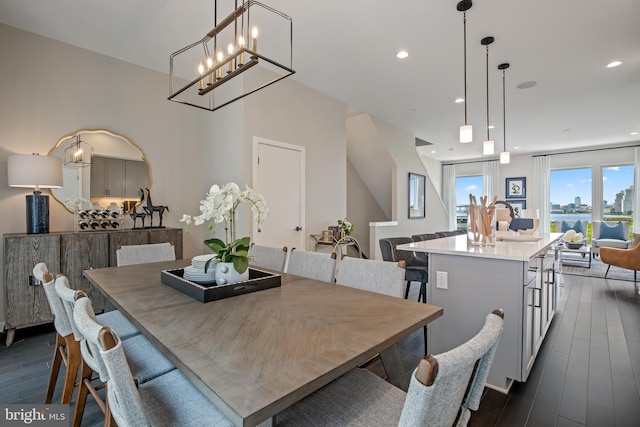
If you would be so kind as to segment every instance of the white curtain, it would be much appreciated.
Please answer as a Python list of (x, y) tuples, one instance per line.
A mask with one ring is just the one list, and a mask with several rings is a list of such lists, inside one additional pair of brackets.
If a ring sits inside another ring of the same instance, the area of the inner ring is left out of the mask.
[(456, 209), (456, 178), (455, 165), (443, 165), (443, 201), (448, 213), (449, 225), (448, 230), (454, 230), (457, 228)]
[(499, 161), (488, 161), (483, 163), (483, 173), (484, 177), (483, 182), (483, 195), (488, 196), (488, 200), (492, 200), (493, 196), (498, 195), (499, 186), (498, 182), (499, 176)]
[(538, 209), (540, 223), (539, 230), (544, 233), (548, 233), (550, 229), (550, 178), (551, 160), (550, 156), (537, 156), (533, 158), (533, 181), (528, 187), (529, 194), (532, 194), (532, 205), (528, 206), (529, 208)]
[(635, 147), (634, 152), (635, 157), (634, 182), (634, 191), (633, 198), (634, 196), (633, 209), (633, 233), (640, 233), (640, 188), (639, 190), (640, 182), (640, 147)]

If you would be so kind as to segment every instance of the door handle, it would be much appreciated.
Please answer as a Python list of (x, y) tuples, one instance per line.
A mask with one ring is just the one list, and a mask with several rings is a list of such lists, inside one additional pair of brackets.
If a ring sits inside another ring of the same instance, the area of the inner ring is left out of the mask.
[(300, 231), (303, 229), (299, 226), (298, 225), (295, 229), (295, 231)]

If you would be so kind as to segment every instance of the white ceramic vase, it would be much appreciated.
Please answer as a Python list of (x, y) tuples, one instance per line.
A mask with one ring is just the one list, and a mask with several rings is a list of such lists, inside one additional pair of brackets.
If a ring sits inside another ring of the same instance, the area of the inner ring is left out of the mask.
[(244, 281), (249, 280), (249, 268), (243, 273), (239, 273), (236, 271), (232, 262), (217, 262), (215, 269), (215, 276), (217, 285), (231, 284)]

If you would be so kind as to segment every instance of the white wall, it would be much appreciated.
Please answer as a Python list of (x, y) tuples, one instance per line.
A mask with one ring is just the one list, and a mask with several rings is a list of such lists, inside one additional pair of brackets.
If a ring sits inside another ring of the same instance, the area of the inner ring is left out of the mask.
[(275, 84), (244, 98), (243, 126), (245, 179), (248, 183), (252, 182), (252, 154), (254, 136), (305, 147), (306, 156), (305, 165), (305, 220), (306, 250), (312, 249), (314, 240), (309, 235), (319, 234), (330, 225), (335, 225), (338, 219), (346, 217), (346, 104), (300, 84), (289, 78)]
[[(151, 165), (153, 201), (171, 207), (164, 219), (166, 226), (183, 227), (179, 220), (183, 213), (197, 214), (199, 202), (212, 184), (233, 181), (251, 184), (252, 139), (254, 135), (307, 147), (306, 212), (307, 234), (317, 233), (338, 219), (346, 216), (346, 105), (287, 79), (213, 113), (168, 101), (168, 75), (150, 70), (0, 24), (0, 50), (4, 54), (0, 66), (0, 92), (2, 96), (0, 107), (0, 228), (1, 234), (26, 232), (25, 189), (7, 187), (6, 160), (10, 153), (48, 152), (61, 137), (81, 128), (104, 128), (126, 136), (141, 148)], [(210, 235), (206, 227), (192, 227), (185, 232), (184, 253), (185, 259), (205, 251), (202, 240)], [(73, 215), (52, 199), (50, 231), (73, 230)], [(4, 319), (4, 303), (0, 299), (0, 321)], [(4, 267), (0, 262), (0, 270), (4, 278)], [(0, 247), (0, 260), (5, 255)]]
[(374, 198), (366, 184), (357, 172), (349, 160), (347, 162), (347, 218), (354, 226), (354, 231), (353, 235), (361, 245), (363, 251), (368, 257), (372, 257), (369, 247), (370, 235), (370, 231), (369, 222), (380, 222), (390, 220)]

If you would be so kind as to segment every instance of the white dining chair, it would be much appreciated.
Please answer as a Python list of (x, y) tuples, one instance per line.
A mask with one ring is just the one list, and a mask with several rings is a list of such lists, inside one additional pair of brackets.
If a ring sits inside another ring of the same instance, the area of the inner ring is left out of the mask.
[(117, 266), (122, 266), (167, 261), (171, 261), (176, 259), (175, 252), (175, 248), (172, 242), (167, 242), (161, 243), (136, 245), (120, 246), (116, 251), (116, 256)]
[(55, 280), (44, 262), (39, 262), (34, 266), (33, 275), (37, 280), (41, 281), (52, 313), (54, 316), (54, 327), (56, 331), (56, 341), (53, 358), (51, 363), (50, 372), (47, 389), (44, 402), (48, 404), (52, 402), (53, 395), (61, 366), (64, 362), (66, 369), (64, 377), (62, 394), (60, 404), (69, 404), (75, 387), (75, 382), (78, 370), (81, 360), (81, 356), (79, 344), (75, 339), (70, 323), (62, 302), (55, 289)]
[(135, 383), (123, 343), (114, 331), (96, 324), (91, 317), (91, 313), (81, 301), (76, 306), (76, 317), (79, 323), (83, 323), (87, 329), (87, 340), (99, 351), (98, 355), (105, 366), (108, 376), (107, 399), (108, 408), (107, 427), (113, 425), (113, 420), (120, 427), (168, 426), (173, 427), (199, 427), (205, 425), (220, 427), (230, 427), (235, 425), (177, 369), (138, 385)]
[(337, 284), (370, 291), (401, 298), (404, 298), (405, 284), (404, 280), (406, 271), (395, 263), (375, 260), (350, 257), (346, 257), (339, 261), (337, 268), (336, 279)]
[(290, 253), (286, 272), (292, 274), (304, 277), (327, 282), (334, 282), (334, 278), (336, 266), (336, 258), (335, 253), (330, 254), (326, 253), (311, 252), (293, 249)]
[[(88, 394), (90, 393), (104, 412), (106, 407), (98, 391), (108, 379), (106, 371), (101, 359), (95, 356), (99, 350), (86, 340), (86, 334), (92, 332), (85, 325), (77, 322), (74, 316), (75, 307), (79, 301), (90, 311), (93, 322), (100, 324), (95, 314), (90, 301), (84, 292), (71, 289), (67, 278), (59, 274), (55, 281), (55, 288), (65, 307), (75, 338), (79, 343), (80, 350), (82, 357), (78, 393), (76, 399), (72, 421), (72, 427), (80, 426)], [(136, 330), (136, 334), (132, 335), (126, 323), (113, 322), (113, 330), (119, 329), (129, 336), (125, 341), (125, 351), (137, 381), (142, 383), (175, 369), (174, 365), (165, 357), (142, 335)], [(95, 371), (101, 384), (94, 384), (93, 375)]]
[(395, 426), (408, 427), (437, 427), (466, 426), (473, 411), (478, 409), (485, 384), (503, 328), (503, 311), (496, 310), (486, 316), (484, 325), (474, 338), (451, 350), (435, 356), (429, 355), (421, 359), (411, 378), (408, 392), (404, 392), (367, 370), (356, 368), (282, 412), (276, 418), (276, 425), (281, 427), (305, 425), (309, 427), (320, 426), (381, 427)]
[(288, 254), (287, 247), (279, 248), (252, 244), (249, 250), (250, 265), (277, 271), (284, 272)]

